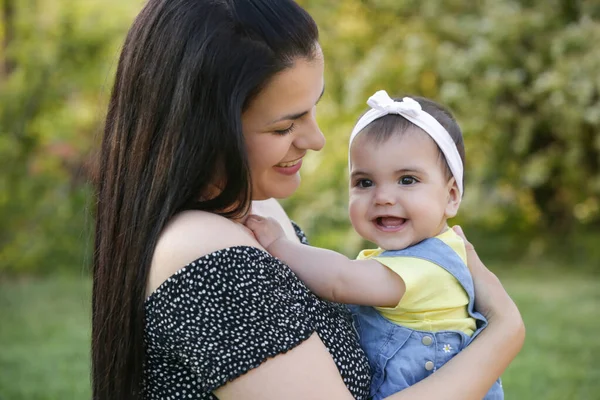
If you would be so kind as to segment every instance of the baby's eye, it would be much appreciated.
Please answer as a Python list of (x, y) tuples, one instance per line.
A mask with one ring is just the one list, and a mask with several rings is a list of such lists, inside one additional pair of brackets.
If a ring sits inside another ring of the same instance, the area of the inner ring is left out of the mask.
[(399, 183), (402, 185), (412, 185), (418, 182), (418, 181), (415, 177), (411, 176), (404, 176), (400, 178)]
[(360, 188), (368, 188), (372, 186), (373, 186), (373, 182), (371, 180), (367, 179), (360, 179), (356, 181), (355, 186), (359, 187)]

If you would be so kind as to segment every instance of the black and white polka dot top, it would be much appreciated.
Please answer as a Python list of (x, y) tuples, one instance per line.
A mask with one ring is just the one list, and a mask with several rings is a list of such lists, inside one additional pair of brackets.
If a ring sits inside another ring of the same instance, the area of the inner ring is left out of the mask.
[[(145, 301), (145, 331), (146, 361), (144, 369), (144, 399), (216, 399), (212, 391), (256, 367), (269, 358), (290, 350), (316, 332), (331, 354), (348, 389), (358, 399), (367, 399), (370, 380), (368, 362), (357, 340), (350, 315), (344, 306), (322, 300), (309, 291), (290, 269), (268, 253), (252, 247), (240, 246), (216, 251), (200, 258), (181, 269), (167, 280)], [(306, 243), (305, 235), (297, 228), (298, 237)]]

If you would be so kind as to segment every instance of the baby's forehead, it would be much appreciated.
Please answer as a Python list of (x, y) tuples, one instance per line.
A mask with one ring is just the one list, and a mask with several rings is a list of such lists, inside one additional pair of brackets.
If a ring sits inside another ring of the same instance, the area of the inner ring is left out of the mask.
[[(397, 145), (404, 146), (421, 146), (425, 144), (432, 144), (437, 147), (437, 145), (433, 139), (429, 134), (419, 127), (413, 124), (407, 129), (397, 129), (389, 131), (383, 131), (372, 129), (368, 126), (355, 137), (350, 146), (350, 154), (355, 147), (368, 148), (372, 150), (376, 150), (381, 146)], [(402, 140), (406, 138), (410, 140)]]
[(356, 166), (361, 170), (365, 168), (383, 172), (400, 170), (407, 166), (416, 167), (421, 170), (441, 169), (445, 168), (441, 151), (433, 139), (425, 132), (419, 128), (416, 128), (384, 137), (368, 132), (361, 132), (352, 143), (349, 154), (349, 166), (352, 173)]

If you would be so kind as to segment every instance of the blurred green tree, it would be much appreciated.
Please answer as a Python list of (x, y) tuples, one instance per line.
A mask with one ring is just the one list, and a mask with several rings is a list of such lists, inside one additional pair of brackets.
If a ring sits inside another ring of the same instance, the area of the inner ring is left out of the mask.
[(111, 65), (117, 54), (116, 50), (136, 8), (127, 2), (90, 0), (84, 1), (50, 0), (38, 1), (0, 0), (1, 33), (0, 66), (0, 271), (50, 272), (69, 269), (81, 270), (87, 258), (91, 236), (88, 228), (91, 216), (86, 208), (91, 198), (88, 184), (89, 154), (96, 135), (101, 129)]
[(308, 0), (301, 2), (317, 20), (321, 29), (321, 44), (326, 56), (327, 94), (319, 109), (321, 126), (330, 143), (323, 153), (315, 156), (310, 171), (304, 171), (301, 193), (286, 204), (292, 215), (305, 224), (317, 243), (351, 254), (364, 244), (349, 228), (345, 208), (347, 139), (353, 123), (366, 108), (365, 101), (375, 90), (384, 89), (393, 95), (413, 94), (431, 97), (451, 107), (463, 129), (467, 147), (467, 182), (466, 195), (457, 221), (482, 231), (508, 233), (514, 238), (515, 250), (527, 253), (543, 253), (558, 240), (565, 246), (565, 237), (592, 238), (584, 251), (596, 250), (595, 259), (600, 259), (595, 243), (600, 237), (600, 52), (600, 5), (597, 1), (545, 0), (435, 0), (424, 2), (413, 0), (351, 0), (340, 2)]
[[(366, 109), (365, 100), (376, 90), (385, 89), (393, 95), (412, 94), (428, 96), (451, 107), (463, 128), (467, 147), (467, 189), (458, 221), (472, 233), (479, 247), (485, 233), (510, 238), (505, 248), (493, 239), (495, 250), (545, 256), (557, 242), (556, 249), (580, 252), (587, 264), (600, 265), (600, 212), (600, 66), (600, 2), (593, 0), (427, 0), (298, 0), (317, 19), (321, 32), (321, 42), (326, 58), (326, 94), (319, 107), (319, 121), (329, 143), (322, 152), (311, 154), (303, 170), (304, 182), (298, 194), (284, 203), (289, 212), (307, 230), (313, 243), (354, 255), (365, 243), (351, 230), (347, 216), (347, 138), (357, 117)], [(143, 3), (114, 0), (0, 0), (0, 272), (28, 272), (79, 271), (89, 259), (93, 200), (89, 179), (93, 167), (91, 149), (97, 147), (119, 47), (130, 23)]]

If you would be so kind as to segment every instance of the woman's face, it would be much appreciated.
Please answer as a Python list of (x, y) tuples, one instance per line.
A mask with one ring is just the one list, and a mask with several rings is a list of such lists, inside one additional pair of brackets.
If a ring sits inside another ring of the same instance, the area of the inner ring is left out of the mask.
[(318, 47), (314, 58), (310, 60), (303, 58), (297, 59), (292, 67), (285, 70), (276, 75), (251, 103), (242, 116), (243, 132), (247, 148), (252, 181), (253, 200), (262, 200), (270, 198), (286, 198), (293, 194), (300, 184), (299, 172), (302, 165), (302, 160), (308, 150), (320, 150), (326, 141), (316, 122), (315, 106), (324, 91), (324, 80), (323, 76), (324, 66), (322, 52)]

